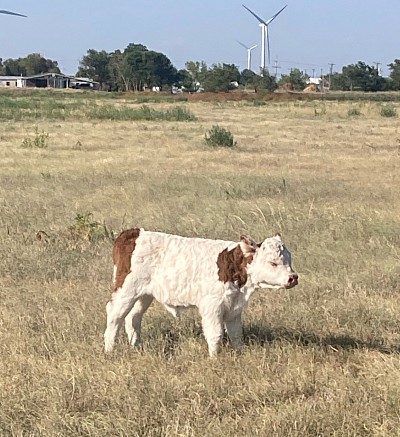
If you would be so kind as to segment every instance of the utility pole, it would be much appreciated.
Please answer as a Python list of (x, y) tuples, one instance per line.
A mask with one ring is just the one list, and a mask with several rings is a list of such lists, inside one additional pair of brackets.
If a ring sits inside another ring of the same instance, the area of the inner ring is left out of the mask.
[(329, 63), (328, 65), (330, 66), (329, 79), (329, 89), (331, 89), (331, 77), (333, 73), (333, 68), (335, 64), (333, 63)]
[(321, 92), (324, 92), (324, 85), (323, 72), (323, 68), (321, 68), (320, 83), (321, 88)]
[(380, 72), (379, 67), (381, 64), (380, 62), (374, 61), (373, 62), (376, 66), (377, 72), (378, 70), (378, 74), (380, 77)]
[(312, 77), (315, 78), (315, 68), (312, 68)]
[(277, 72), (280, 67), (281, 69), (281, 66), (278, 66), (278, 62), (279, 61), (275, 60), (274, 63), (275, 64), (273, 68), (275, 69), (275, 78), (277, 78)]

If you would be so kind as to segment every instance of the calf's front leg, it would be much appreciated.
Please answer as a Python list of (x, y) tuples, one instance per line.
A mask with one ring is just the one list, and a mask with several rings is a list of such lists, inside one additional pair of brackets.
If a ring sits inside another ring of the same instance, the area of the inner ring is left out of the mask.
[(225, 318), (224, 323), (225, 321), (225, 327), (232, 346), (235, 349), (240, 349), (243, 345), (243, 331), (241, 318), (242, 314), (241, 313), (237, 314), (237, 315)]
[(202, 322), (203, 332), (207, 342), (210, 357), (214, 358), (218, 354), (223, 331), (223, 327), (222, 314), (221, 309), (217, 307), (207, 307), (205, 308), (200, 308), (200, 313), (202, 318)]
[(134, 347), (139, 347), (141, 342), (141, 326), (142, 318), (145, 312), (153, 301), (153, 297), (150, 295), (146, 295), (139, 298), (135, 303), (132, 309), (125, 318), (125, 329), (130, 345)]
[(122, 289), (120, 289), (114, 293), (111, 300), (106, 304), (107, 320), (107, 326), (104, 335), (104, 344), (105, 352), (110, 352), (114, 349), (115, 340), (122, 324), (126, 316), (131, 310), (134, 305), (137, 297), (126, 292)]

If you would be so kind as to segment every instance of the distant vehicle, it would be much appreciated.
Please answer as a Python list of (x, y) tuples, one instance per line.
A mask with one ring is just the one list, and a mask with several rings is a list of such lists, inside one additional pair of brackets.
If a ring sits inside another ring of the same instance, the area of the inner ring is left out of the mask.
[(74, 82), (70, 84), (70, 88), (77, 89), (88, 89), (93, 88), (93, 84), (86, 82)]

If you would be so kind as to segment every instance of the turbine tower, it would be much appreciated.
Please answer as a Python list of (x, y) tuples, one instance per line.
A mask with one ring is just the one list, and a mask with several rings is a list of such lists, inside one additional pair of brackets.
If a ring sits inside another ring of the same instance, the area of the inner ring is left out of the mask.
[(267, 43), (268, 53), (268, 64), (270, 64), (270, 47), (268, 27), (271, 22), (288, 6), (286, 5), (270, 18), (266, 21), (265, 21), (257, 15), (251, 10), (243, 4), (241, 5), (248, 11), (259, 21), (259, 25), (261, 28), (262, 33), (261, 46), (261, 72), (265, 71), (265, 43)]
[(251, 51), (258, 46), (257, 44), (251, 47), (247, 47), (246, 45), (241, 42), (237, 40), (236, 40), (238, 43), (239, 44), (247, 50), (247, 69), (250, 70), (251, 70)]
[(23, 17), (27, 17), (28, 16), (17, 13), (5, 10), (0, 10), (0, 14), (5, 14), (10, 15)]

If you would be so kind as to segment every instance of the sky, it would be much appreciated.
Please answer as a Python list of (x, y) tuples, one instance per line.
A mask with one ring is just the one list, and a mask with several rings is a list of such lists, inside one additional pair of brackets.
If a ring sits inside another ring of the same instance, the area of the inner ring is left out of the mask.
[[(133, 0), (70, 0), (66, 1), (44, 0), (37, 2), (30, 0), (0, 0), (0, 8), (24, 14), (29, 18), (24, 18), (0, 14), (0, 57), (4, 59), (23, 57), (31, 53), (39, 53), (43, 56), (57, 61), (62, 72), (66, 74), (76, 74), (79, 62), (89, 49), (112, 51), (118, 49), (122, 50), (130, 43), (141, 43), (151, 50), (164, 53), (178, 69), (184, 68), (186, 61), (205, 61), (208, 66), (220, 63), (235, 64), (242, 70), (247, 67), (247, 51), (238, 44), (237, 39), (248, 46), (259, 45), (252, 53), (252, 69), (258, 73), (260, 64), (261, 30), (256, 19), (242, 7), (243, 3), (266, 21), (287, 3), (287, 7), (269, 26), (271, 49), (270, 73), (288, 74), (291, 68), (298, 68), (310, 75), (320, 76), (321, 68), (325, 75), (329, 70), (329, 63), (334, 63), (333, 71), (341, 71), (343, 66), (363, 61), (370, 65), (379, 63), (384, 77), (390, 73), (387, 64), (400, 57), (400, 0), (333, 0), (327, 1), (293, 0), (170, 0), (137, 1)], [(274, 69), (275, 64), (281, 68)]]

